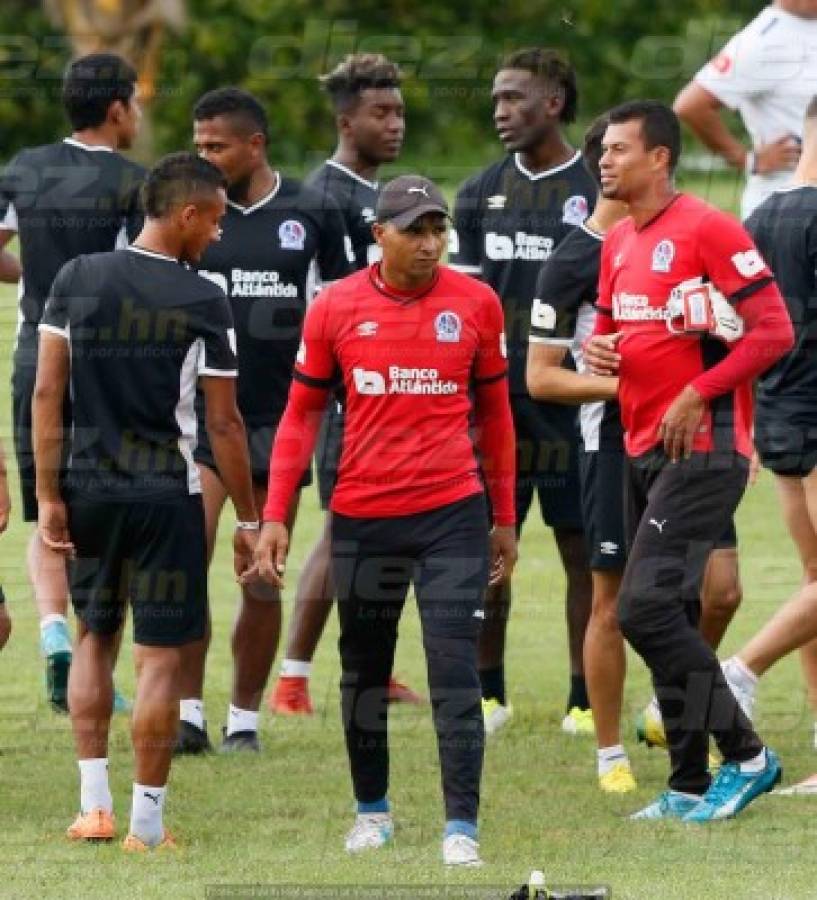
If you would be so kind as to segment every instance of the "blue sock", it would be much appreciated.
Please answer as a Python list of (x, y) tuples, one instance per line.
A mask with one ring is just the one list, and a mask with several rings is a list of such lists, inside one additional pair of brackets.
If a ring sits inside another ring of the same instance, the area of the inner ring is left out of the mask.
[(387, 798), (385, 797), (376, 801), (367, 802), (357, 801), (357, 810), (358, 814), (378, 813), (386, 813), (390, 812), (390, 806)]
[(463, 834), (476, 841), (478, 832), (476, 823), (456, 819), (454, 820), (447, 820), (444, 835), (446, 838), (454, 834)]

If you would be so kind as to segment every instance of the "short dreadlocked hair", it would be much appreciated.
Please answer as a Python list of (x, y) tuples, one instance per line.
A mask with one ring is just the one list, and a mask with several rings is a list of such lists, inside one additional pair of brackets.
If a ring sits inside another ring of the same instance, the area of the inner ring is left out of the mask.
[(544, 81), (557, 87), (562, 91), (564, 100), (559, 119), (564, 124), (572, 123), (576, 117), (578, 95), (575, 71), (570, 63), (559, 51), (549, 48), (524, 48), (510, 54), (501, 61), (500, 70), (509, 69), (525, 69)]
[(399, 88), (401, 76), (398, 66), (380, 53), (357, 53), (348, 55), (330, 72), (319, 77), (319, 82), (328, 95), (336, 112), (349, 112), (358, 104), (362, 91), (369, 89)]

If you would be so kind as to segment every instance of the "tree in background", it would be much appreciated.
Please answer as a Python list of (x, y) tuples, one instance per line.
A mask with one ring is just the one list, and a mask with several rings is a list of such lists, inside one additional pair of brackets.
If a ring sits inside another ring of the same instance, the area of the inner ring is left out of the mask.
[[(401, 0), (277, 0), (186, 0), (187, 28), (175, 33), (181, 1), (91, 0), (46, 0), (53, 7), (98, 8), (98, 19), (118, 29), (121, 17), (110, 11), (120, 9), (143, 29), (139, 45), (158, 65), (152, 110), (155, 154), (190, 145), (190, 109), (198, 95), (218, 85), (236, 84), (255, 92), (267, 106), (272, 125), (272, 150), (275, 162), (295, 172), (310, 168), (332, 148), (335, 131), (315, 78), (353, 50), (380, 50), (402, 64), (408, 119), (407, 145), (401, 159), (402, 167), (420, 166), (433, 177), (454, 181), (501, 152), (491, 125), (490, 83), (499, 60), (510, 49), (535, 43), (560, 47), (570, 56), (580, 76), (580, 122), (621, 100), (641, 95), (671, 101), (677, 90), (735, 29), (758, 12), (759, 0), (734, 0), (727, 6), (720, 0), (656, 0), (646, 7), (642, 0), (570, 0), (536, 4), (523, 0), (476, 0), (418, 5)], [(31, 0), (1, 0), (0, 21), (0, 161), (22, 145), (53, 140), (64, 128), (54, 87), (74, 46)], [(162, 46), (149, 36), (159, 14)], [(130, 11), (135, 6), (152, 8), (151, 16)]]

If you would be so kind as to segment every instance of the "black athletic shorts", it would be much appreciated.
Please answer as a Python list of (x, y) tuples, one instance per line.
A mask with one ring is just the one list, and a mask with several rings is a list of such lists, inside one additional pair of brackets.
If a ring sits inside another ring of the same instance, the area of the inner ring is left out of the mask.
[(540, 403), (529, 398), (511, 397), (511, 404), (516, 434), (517, 451), (516, 515), (518, 529), (524, 522), (536, 493), (544, 522), (552, 528), (579, 530), (583, 528), (578, 457), (580, 441), (576, 407), (560, 404)]
[[(582, 451), (580, 458), (580, 471), (582, 483), (582, 499), (586, 536), (590, 558), (590, 568), (594, 570), (611, 571), (623, 571), (627, 556), (627, 542), (625, 524), (625, 481), (627, 470), (626, 455), (623, 450), (605, 449), (593, 452)], [(713, 549), (729, 549), (737, 547), (737, 533), (733, 517), (721, 537), (714, 545)]]
[(755, 446), (763, 466), (779, 476), (806, 478), (817, 466), (817, 408), (797, 414), (793, 412), (785, 417), (778, 415), (768, 415), (759, 407), (756, 415), (754, 441)]
[(328, 510), (331, 499), (337, 480), (343, 440), (344, 420), (344, 414), (343, 407), (332, 398), (322, 420), (315, 453), (315, 462), (319, 497), (321, 509)]
[[(266, 486), (268, 481), (269, 461), (278, 423), (258, 425), (246, 425), (247, 437), (251, 464), (252, 478), (255, 483)], [(200, 419), (198, 423), (198, 443), (193, 455), (196, 462), (209, 468), (218, 474), (218, 469), (204, 422)], [(305, 487), (312, 483), (312, 477), (311, 468), (307, 468), (298, 486)]]
[(590, 568), (594, 570), (613, 571), (623, 571), (626, 560), (626, 540), (624, 522), (624, 483), (626, 459), (623, 448), (621, 450), (605, 449), (593, 452), (581, 451), (580, 459), (581, 492), (585, 534), (588, 548)]
[(130, 600), (133, 613), (134, 643), (148, 646), (180, 646), (203, 637), (205, 632), (207, 603), (207, 574), (204, 514), (201, 494), (164, 500), (143, 502), (111, 502), (75, 497), (68, 501), (69, 531), (76, 548), (76, 557), (69, 566), (71, 598), (77, 616), (91, 632), (106, 635), (115, 633), (123, 622), (126, 602)]

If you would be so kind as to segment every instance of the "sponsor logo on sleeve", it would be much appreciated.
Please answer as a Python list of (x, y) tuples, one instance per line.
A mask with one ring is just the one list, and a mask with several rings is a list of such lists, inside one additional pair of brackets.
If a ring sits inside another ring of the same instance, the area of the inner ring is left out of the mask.
[(654, 248), (651, 267), (652, 271), (666, 273), (670, 272), (675, 253), (675, 248), (673, 242), (665, 239), (660, 241)]
[(487, 208), (493, 210), (501, 210), (505, 208), (506, 201), (507, 199), (505, 195), (497, 194), (488, 197), (486, 201)]
[(289, 219), (281, 223), (278, 233), (282, 249), (297, 250), (303, 250), (306, 237), (306, 230), (302, 223), (296, 220)]
[(756, 249), (751, 249), (746, 251), (735, 253), (731, 259), (738, 273), (745, 278), (752, 278), (761, 272), (765, 267), (765, 262)]
[(374, 337), (380, 324), (374, 321), (365, 321), (357, 325), (357, 334), (362, 337)]

